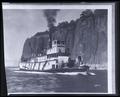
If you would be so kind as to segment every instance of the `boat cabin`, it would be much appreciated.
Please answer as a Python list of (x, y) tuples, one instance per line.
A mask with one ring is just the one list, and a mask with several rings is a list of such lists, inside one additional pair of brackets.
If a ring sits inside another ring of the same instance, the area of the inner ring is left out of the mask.
[(54, 40), (52, 42), (52, 48), (51, 48), (47, 50), (47, 56), (48, 54), (61, 53), (65, 53), (65, 45), (64, 41)]

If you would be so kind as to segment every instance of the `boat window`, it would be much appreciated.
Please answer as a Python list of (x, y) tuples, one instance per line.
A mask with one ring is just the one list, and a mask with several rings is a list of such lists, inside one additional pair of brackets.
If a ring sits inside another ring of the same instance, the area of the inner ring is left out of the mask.
[(56, 65), (56, 69), (58, 69), (58, 65)]
[(55, 69), (55, 65), (53, 63), (52, 68), (53, 69)]
[(60, 41), (57, 41), (57, 44), (60, 44)]
[(57, 54), (55, 54), (55, 57), (57, 57)]
[(64, 41), (61, 41), (62, 44), (64, 44)]
[(58, 63), (58, 60), (56, 60), (56, 63)]
[(54, 45), (55, 44), (58, 42), (54, 41)]
[(61, 53), (61, 49), (59, 49), (59, 53)]

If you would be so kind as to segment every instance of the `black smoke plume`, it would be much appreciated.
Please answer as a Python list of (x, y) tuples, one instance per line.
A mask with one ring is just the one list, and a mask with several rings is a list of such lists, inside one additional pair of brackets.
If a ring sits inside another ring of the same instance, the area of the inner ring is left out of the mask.
[(56, 23), (56, 19), (57, 13), (59, 10), (60, 9), (48, 9), (44, 10), (44, 16), (46, 17), (49, 29), (49, 48), (53, 47), (52, 46), (52, 34), (54, 31), (54, 24)]
[(44, 15), (46, 18), (48, 23), (48, 27), (51, 28), (55, 25), (53, 24), (56, 23), (56, 19), (57, 13), (59, 10), (60, 9), (48, 9), (44, 10)]

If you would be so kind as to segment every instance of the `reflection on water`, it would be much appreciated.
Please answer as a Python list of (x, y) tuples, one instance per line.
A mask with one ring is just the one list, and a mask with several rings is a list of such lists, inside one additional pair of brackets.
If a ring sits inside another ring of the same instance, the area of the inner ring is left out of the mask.
[(15, 72), (16, 68), (6, 68), (7, 83), (8, 91), (9, 93), (26, 92), (33, 92), (37, 93), (48, 92), (53, 92), (57, 93), (64, 92), (98, 92), (107, 92), (107, 71), (103, 70), (97, 71), (90, 71), (92, 72), (91, 75), (79, 74), (72, 73), (70, 74), (66, 73), (62, 74), (60, 73), (56, 74), (46, 73), (32, 72), (34, 73), (28, 72), (16, 71)]

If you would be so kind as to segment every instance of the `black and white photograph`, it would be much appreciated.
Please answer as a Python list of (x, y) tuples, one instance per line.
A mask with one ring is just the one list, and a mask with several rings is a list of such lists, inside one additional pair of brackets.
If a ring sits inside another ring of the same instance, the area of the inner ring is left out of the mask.
[(60, 3), (56, 4), (24, 3), (2, 3), (3, 21), (4, 48), (4, 55), (5, 67), (6, 79), (8, 95), (13, 94), (116, 94), (115, 90), (116, 86), (115, 81), (115, 20), (115, 16), (114, 3), (88, 3), (80, 4), (82, 3), (68, 4)]

